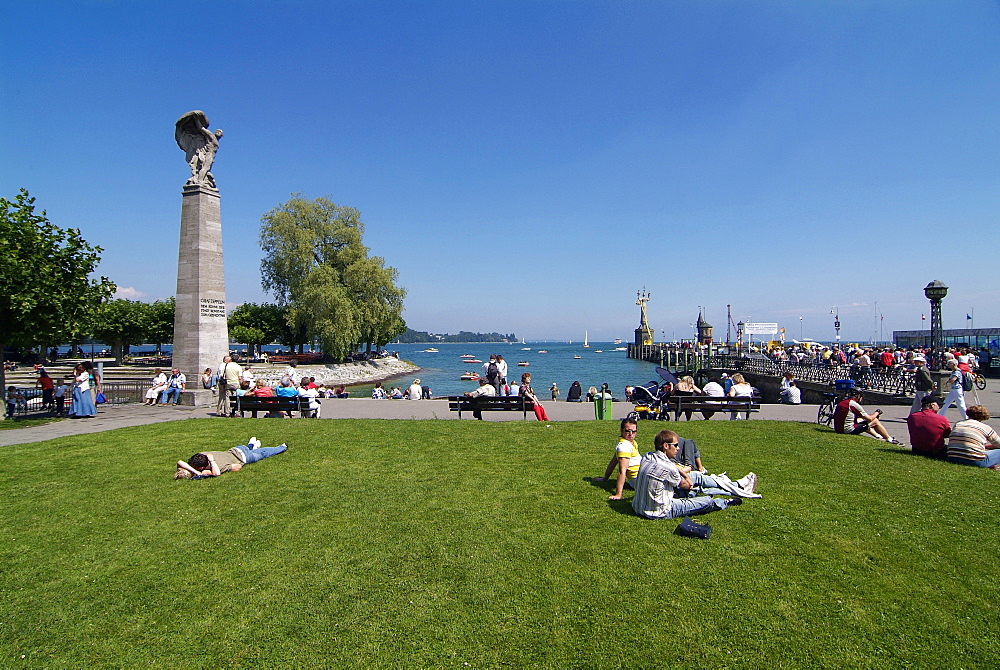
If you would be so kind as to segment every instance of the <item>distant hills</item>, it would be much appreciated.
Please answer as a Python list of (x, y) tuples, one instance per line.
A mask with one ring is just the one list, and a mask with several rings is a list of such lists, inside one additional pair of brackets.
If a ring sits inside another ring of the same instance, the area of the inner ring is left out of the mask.
[(480, 333), (465, 331), (461, 331), (457, 334), (436, 334), (423, 331), (416, 331), (408, 328), (405, 333), (397, 338), (400, 343), (428, 343), (451, 342), (516, 342), (517, 338), (514, 333), (504, 334), (494, 332), (488, 333)]

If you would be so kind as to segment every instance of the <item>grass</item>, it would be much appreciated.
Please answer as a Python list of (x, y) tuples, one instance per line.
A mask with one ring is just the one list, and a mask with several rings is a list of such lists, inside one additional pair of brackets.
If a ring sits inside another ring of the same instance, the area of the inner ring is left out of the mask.
[[(0, 667), (158, 666), (163, 667), (645, 667), (688, 664), (715, 667), (993, 667), (1000, 654), (995, 512), (1000, 483), (996, 473), (921, 459), (865, 438), (835, 435), (816, 426), (761, 421), (672, 424), (697, 441), (711, 471), (758, 472), (763, 499), (702, 518), (715, 528), (708, 542), (675, 536), (676, 521), (645, 521), (631, 514), (628, 501), (607, 501), (608, 490), (587, 480), (603, 471), (612, 450), (616, 423), (562, 423), (352, 420), (302, 421), (201, 419), (147, 426), (3, 448), (0, 563)], [(254, 433), (268, 446), (287, 440), (289, 452), (217, 479), (172, 482), (172, 463), (200, 450), (229, 448)], [(639, 442), (650, 445), (655, 425), (642, 423)]]
[(46, 415), (27, 418), (18, 418), (14, 419), (8, 418), (4, 418), (4, 420), (0, 420), (0, 430), (7, 430), (18, 429), (41, 425), (56, 421), (64, 420), (60, 417)]

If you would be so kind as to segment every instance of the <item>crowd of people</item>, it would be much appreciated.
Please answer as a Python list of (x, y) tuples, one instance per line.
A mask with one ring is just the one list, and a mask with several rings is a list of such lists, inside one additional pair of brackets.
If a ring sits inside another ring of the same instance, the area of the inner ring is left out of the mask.
[[(942, 355), (946, 375), (942, 377), (948, 395), (942, 399), (938, 394), (940, 390), (928, 369), (926, 357), (920, 351), (911, 356), (908, 362), (914, 368), (915, 397), (906, 420), (911, 451), (915, 454), (959, 464), (1000, 470), (1000, 436), (986, 423), (990, 418), (989, 409), (978, 403), (968, 407), (965, 394), (974, 390), (974, 375), (981, 363), (975, 354), (967, 350), (945, 351)], [(864, 389), (855, 388), (849, 391), (844, 399), (838, 402), (834, 415), (835, 432), (856, 435), (864, 434), (896, 444), (900, 443), (889, 434), (881, 419), (881, 409), (870, 413), (861, 405), (864, 395)], [(952, 405), (958, 410), (960, 418), (953, 426), (946, 416)]]
[[(653, 395), (652, 400), (659, 406), (664, 407), (671, 396), (702, 396), (710, 398), (760, 398), (760, 391), (749, 384), (741, 373), (729, 374), (723, 373), (717, 377), (710, 377), (704, 387), (697, 387), (692, 376), (687, 375), (679, 378), (676, 383), (665, 381), (652, 391), (644, 387), (626, 386), (625, 395), (627, 401), (637, 403), (649, 400), (645, 395)], [(701, 410), (700, 413), (705, 420), (711, 419), (718, 411), (728, 411), (723, 409), (724, 400), (719, 400), (719, 410)], [(747, 412), (729, 411), (731, 421), (747, 418)], [(694, 413), (693, 410), (684, 410), (685, 420), (690, 421)]]
[[(845, 375), (865, 386), (870, 381), (872, 373), (881, 373), (893, 371), (916, 371), (917, 359), (929, 360), (929, 351), (920, 347), (878, 347), (842, 346), (836, 344), (829, 346), (811, 346), (797, 345), (789, 347), (776, 347), (767, 353), (774, 362), (796, 365), (831, 368), (846, 367)], [(946, 362), (949, 357), (959, 359), (973, 370), (988, 370), (991, 365), (991, 354), (987, 348), (975, 349), (971, 347), (961, 347), (943, 354)]]

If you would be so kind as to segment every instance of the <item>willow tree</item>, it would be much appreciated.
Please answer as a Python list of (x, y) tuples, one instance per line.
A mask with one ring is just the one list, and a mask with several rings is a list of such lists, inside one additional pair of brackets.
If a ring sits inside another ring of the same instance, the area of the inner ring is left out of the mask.
[(401, 314), (405, 291), (394, 284), (398, 274), (379, 257), (369, 257), (367, 248), (363, 243), (364, 226), (358, 209), (339, 206), (325, 198), (308, 200), (294, 194), (291, 199), (268, 212), (262, 218), (260, 243), (264, 253), (261, 276), (263, 288), (273, 294), (280, 305), (288, 306), (288, 325), (301, 331), (307, 339), (319, 342), (324, 352), (333, 357), (342, 358), (360, 344), (384, 342), (401, 330), (384, 335), (402, 323)]

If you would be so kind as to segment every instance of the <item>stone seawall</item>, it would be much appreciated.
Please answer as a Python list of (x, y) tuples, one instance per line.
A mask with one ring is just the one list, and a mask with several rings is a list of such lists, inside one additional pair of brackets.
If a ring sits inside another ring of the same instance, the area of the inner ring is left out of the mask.
[[(319, 365), (301, 365), (296, 368), (300, 375), (315, 377), (317, 383), (330, 386), (372, 383), (415, 372), (420, 368), (410, 362), (394, 358), (386, 358), (350, 363)], [(255, 378), (264, 380), (272, 385), (280, 381), (286, 366), (275, 365), (266, 368), (254, 366)]]

